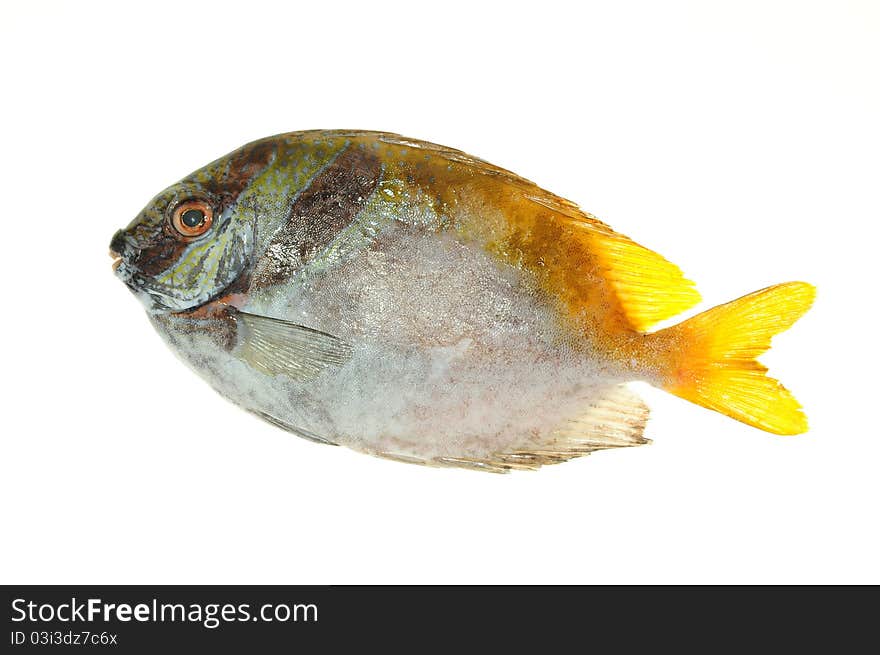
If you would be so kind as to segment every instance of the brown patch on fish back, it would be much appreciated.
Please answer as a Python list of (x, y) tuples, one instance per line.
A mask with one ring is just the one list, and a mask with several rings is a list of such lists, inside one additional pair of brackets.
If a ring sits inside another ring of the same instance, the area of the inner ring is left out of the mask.
[(382, 169), (378, 157), (364, 149), (349, 147), (327, 166), (295, 200), (290, 209), (288, 219), (269, 244), (253, 275), (251, 290), (263, 288), (283, 282), (330, 244), (337, 235), (352, 223), (378, 185)]
[(530, 274), (537, 289), (559, 303), (560, 320), (567, 324), (597, 351), (619, 362), (631, 363), (642, 356), (642, 335), (634, 329), (626, 314), (625, 309), (609, 277), (611, 273), (600, 258), (591, 235), (614, 232), (599, 221), (593, 222), (588, 215), (572, 216), (568, 208), (537, 201), (529, 194), (486, 180), (478, 185), (481, 203), (489, 202), (497, 210), (487, 222), (474, 217), (462, 230), (483, 241), (485, 248), (507, 263)]
[(392, 135), (379, 135), (377, 149), (386, 166), (385, 178), (412, 189), (420, 189), (424, 197), (433, 198), (432, 208), (442, 215), (442, 224), (451, 227), (464, 242), (476, 242), (507, 264), (528, 273), (536, 289), (558, 302), (561, 318), (582, 334), (593, 335), (591, 341), (604, 340), (608, 346), (615, 348), (634, 337), (613, 287), (609, 284), (585, 227), (598, 233), (615, 234), (610, 227), (580, 209), (573, 203), (544, 190), (535, 184), (508, 171), (456, 150)]
[(378, 153), (385, 167), (382, 184), (394, 185), (404, 203), (417, 197), (439, 216), (438, 227), (453, 230), (461, 241), (476, 243), (508, 265), (527, 273), (537, 293), (544, 294), (558, 305), (560, 321), (598, 350), (611, 355), (617, 360), (631, 362), (642, 355), (643, 337), (634, 327), (613, 281), (614, 273), (600, 245), (615, 247), (617, 241), (627, 239), (573, 203), (547, 191), (525, 178), (454, 149), (388, 134), (365, 134), (361, 139)]
[(204, 183), (205, 188), (212, 194), (218, 198), (221, 206), (235, 201), (244, 189), (251, 183), (253, 179), (269, 166), (274, 156), (277, 146), (277, 141), (270, 139), (250, 143), (231, 155), (225, 174), (217, 180), (210, 180)]

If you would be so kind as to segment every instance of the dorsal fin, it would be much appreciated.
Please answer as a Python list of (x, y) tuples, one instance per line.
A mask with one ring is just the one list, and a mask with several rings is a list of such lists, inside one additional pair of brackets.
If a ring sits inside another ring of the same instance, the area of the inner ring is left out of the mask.
[(584, 223), (580, 225), (587, 234), (591, 249), (606, 277), (614, 289), (624, 314), (633, 329), (642, 332), (659, 322), (683, 312), (700, 302), (701, 298), (692, 281), (688, 280), (677, 266), (656, 253), (615, 232), (599, 229), (591, 223)]

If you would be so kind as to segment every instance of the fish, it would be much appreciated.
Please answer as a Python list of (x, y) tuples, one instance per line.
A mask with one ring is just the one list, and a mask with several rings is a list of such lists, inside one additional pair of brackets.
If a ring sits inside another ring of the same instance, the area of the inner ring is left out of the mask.
[(601, 451), (642, 445), (649, 409), (628, 383), (641, 381), (770, 433), (789, 436), (807, 431), (807, 419), (797, 400), (757, 361), (775, 335), (789, 328), (813, 303), (816, 288), (805, 282), (788, 282), (765, 288), (662, 329), (651, 329), (701, 302), (695, 286), (676, 266), (568, 201), (509, 171), (455, 149), (390, 133), (354, 130), (313, 130), (287, 133), (254, 141), (190, 174), (157, 195), (109, 244), (115, 273), (141, 301), (152, 324), (171, 349), (222, 396), (269, 423), (305, 439), (408, 463), (496, 472), (531, 470)]

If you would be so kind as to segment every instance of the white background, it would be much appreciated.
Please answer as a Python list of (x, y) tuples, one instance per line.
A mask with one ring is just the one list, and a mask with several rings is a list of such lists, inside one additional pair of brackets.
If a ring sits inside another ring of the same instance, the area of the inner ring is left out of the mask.
[[(0, 9), (3, 401), (0, 465), (0, 583), (35, 583), (880, 582), (878, 523), (880, 433), (877, 424), (877, 252), (880, 215), (880, 13), (877, 2), (813, 2), (401, 3), (58, 3), (5, 1)], [(539, 471), (502, 476), (410, 466), (306, 442), (260, 422), (217, 396), (163, 346), (134, 297), (111, 275), (108, 242), (155, 193), (182, 176), (246, 142), (272, 133), (317, 127), (384, 129), (457, 147), (507, 167), (568, 198), (677, 263), (700, 287), (706, 308), (775, 282), (802, 279), (818, 285), (817, 305), (764, 359), (806, 407), (813, 429), (799, 437), (773, 437), (648, 387), (650, 447), (599, 454)]]

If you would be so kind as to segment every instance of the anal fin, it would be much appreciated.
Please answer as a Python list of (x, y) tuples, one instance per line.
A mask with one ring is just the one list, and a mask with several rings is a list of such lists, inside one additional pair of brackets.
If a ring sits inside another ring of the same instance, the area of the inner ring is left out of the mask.
[(621, 384), (607, 387), (593, 394), (584, 412), (549, 434), (538, 443), (533, 442), (482, 458), (464, 457), (442, 457), (426, 462), (437, 466), (457, 467), (499, 473), (504, 473), (514, 470), (534, 470), (546, 465), (559, 463), (601, 450), (638, 446), (651, 442), (642, 435), (650, 412), (648, 408), (637, 394)]

